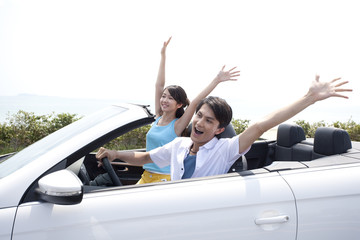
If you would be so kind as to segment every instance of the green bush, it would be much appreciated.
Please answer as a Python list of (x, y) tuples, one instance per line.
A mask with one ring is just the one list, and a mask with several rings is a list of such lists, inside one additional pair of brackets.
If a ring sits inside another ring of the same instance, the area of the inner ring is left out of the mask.
[(332, 125), (337, 128), (340, 128), (345, 130), (349, 133), (350, 137), (353, 141), (360, 141), (360, 125), (355, 123), (354, 121), (350, 119), (351, 120), (347, 120), (349, 121), (344, 123), (338, 122), (339, 121), (333, 123)]
[(104, 145), (105, 148), (117, 150), (135, 149), (139, 149), (147, 147), (146, 146), (146, 135), (149, 130), (151, 126), (152, 125), (147, 125), (133, 130), (115, 139)]
[(20, 110), (15, 114), (7, 118), (7, 122), (0, 124), (0, 154), (3, 154), (11, 152), (16, 152), (37, 141), (51, 133), (79, 119), (76, 116), (76, 114), (72, 114), (64, 113), (55, 115), (54, 113), (47, 115), (43, 115), (37, 116), (32, 112), (27, 112)]
[[(64, 113), (55, 115), (56, 114), (43, 115), (37, 116), (31, 112), (19, 111), (19, 112), (10, 117), (7, 118), (7, 122), (0, 124), (0, 154), (4, 154), (18, 151), (57, 130), (79, 119), (75, 114)], [(121, 136), (106, 144), (104, 147), (111, 149), (115, 149), (120, 150), (145, 148), (146, 144), (146, 134), (152, 125), (146, 125), (129, 132)], [(351, 120), (344, 122), (335, 122), (331, 124), (328, 124), (323, 121), (311, 123), (301, 120), (294, 122), (303, 128), (307, 137), (314, 138), (315, 130), (319, 127), (334, 127), (343, 129), (347, 131), (353, 141), (360, 141), (360, 125)], [(247, 128), (251, 120), (232, 119), (232, 124), (236, 133), (239, 134)]]
[(350, 119), (346, 122), (339, 122), (339, 121), (328, 124), (323, 121), (316, 122), (311, 124), (309, 122), (305, 122), (304, 120), (295, 121), (295, 123), (302, 127), (304, 129), (306, 137), (313, 138), (315, 134), (316, 129), (319, 127), (333, 127), (343, 129), (347, 131), (352, 141), (360, 141), (360, 125)]
[(234, 129), (237, 135), (243, 132), (248, 126), (250, 122), (250, 120), (233, 119), (232, 119), (231, 123), (232, 123)]

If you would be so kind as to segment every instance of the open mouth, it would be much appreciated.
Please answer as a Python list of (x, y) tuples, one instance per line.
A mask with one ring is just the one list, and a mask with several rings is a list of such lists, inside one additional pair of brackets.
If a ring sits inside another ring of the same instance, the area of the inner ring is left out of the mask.
[(199, 135), (202, 134), (203, 134), (203, 132), (198, 130), (197, 128), (194, 128), (195, 133)]

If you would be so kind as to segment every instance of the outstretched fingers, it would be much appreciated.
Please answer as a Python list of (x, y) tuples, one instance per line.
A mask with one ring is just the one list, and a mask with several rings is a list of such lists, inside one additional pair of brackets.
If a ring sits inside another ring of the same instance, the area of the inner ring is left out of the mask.
[(348, 99), (348, 96), (341, 94), (338, 93), (341, 92), (352, 92), (352, 89), (337, 88), (334, 93), (333, 96), (338, 97), (340, 97)]
[(335, 85), (335, 87), (338, 87), (348, 83), (348, 81), (343, 81)]
[[(231, 73), (229, 72), (231, 72), (235, 69), (238, 67), (236, 66), (232, 68), (227, 71), (224, 71), (224, 70), (226, 66), (227, 65), (224, 65), (221, 70), (222, 71)], [(233, 73), (239, 72), (241, 71), (237, 71)]]
[[(334, 92), (332, 96), (336, 97), (340, 97), (348, 99), (348, 96), (342, 95), (344, 94), (339, 94), (339, 92), (352, 92), (352, 89), (346, 88), (339, 88), (339, 87), (348, 83), (348, 81), (344, 81), (337, 83), (334, 87)], [(340, 76), (339, 78), (336, 78), (331, 81), (331, 83), (334, 83), (340, 80), (341, 80)]]
[(229, 80), (234, 81), (238, 80), (237, 79), (238, 76), (239, 78), (240, 74), (236, 74), (234, 75), (230, 75), (230, 76)]
[(319, 79), (319, 75), (316, 75), (315, 80), (310, 89), (310, 91), (314, 94), (315, 94), (317, 101), (323, 100), (328, 98), (331, 97), (339, 97), (348, 99), (349, 97), (341, 93), (347, 92), (351, 92), (352, 90), (353, 89), (341, 87), (344, 85), (348, 83), (348, 81), (342, 81), (340, 77), (327, 82), (320, 82)]
[(350, 98), (348, 96), (336, 93), (337, 91), (331, 95), (334, 97), (339, 97), (347, 99)]
[[(238, 80), (235, 78), (240, 76), (240, 71), (235, 71), (234, 72), (233, 70), (237, 67), (232, 68), (231, 70), (229, 70), (230, 74), (230, 80), (234, 81)], [(231, 71), (233, 71), (232, 73)]]
[(234, 67), (227, 71), (224, 71), (224, 70), (226, 66), (224, 65), (221, 70), (218, 74), (217, 77), (218, 81), (222, 82), (225, 81), (235, 81), (238, 79), (236, 78), (240, 76), (240, 71), (233, 71), (237, 68), (235, 67)]
[(227, 73), (229, 73), (231, 77), (233, 77), (240, 76), (239, 72), (240, 74), (240, 71), (232, 71), (237, 68), (236, 66), (232, 68), (227, 71)]
[[(350, 82), (348, 81), (343, 81), (341, 82), (340, 82), (335, 85), (334, 86), (336, 92), (352, 91), (352, 89), (344, 88), (337, 88), (348, 83)], [(342, 79), (341, 78), (341, 77), (337, 78), (336, 78), (331, 81), (331, 83), (334, 83)]]
[(240, 75), (240, 73), (239, 75), (240, 71), (236, 71), (236, 72), (229, 73), (227, 80), (233, 81), (237, 81), (237, 77), (241, 76)]
[(241, 75), (239, 74), (240, 72), (241, 71), (236, 71), (234, 72), (230, 72), (231, 75), (236, 75), (234, 74)]
[(338, 88), (334, 90), (337, 92), (352, 92), (353, 90), (352, 89), (348, 89), (342, 88), (340, 89)]
[(230, 72), (238, 67), (235, 67), (237, 66), (234, 67), (227, 71), (229, 71)]
[(341, 78), (341, 77), (339, 77), (334, 79), (330, 82), (333, 83), (337, 81), (342, 79)]
[(172, 38), (172, 37), (173, 36), (169, 37), (168, 41), (164, 42), (164, 46), (166, 47), (168, 45)]
[(169, 41), (164, 42), (163, 45), (162, 50), (161, 48), (161, 53), (163, 56), (166, 52), (166, 49), (168, 45), (169, 44), (171, 39), (173, 38), (171, 37), (167, 40)]

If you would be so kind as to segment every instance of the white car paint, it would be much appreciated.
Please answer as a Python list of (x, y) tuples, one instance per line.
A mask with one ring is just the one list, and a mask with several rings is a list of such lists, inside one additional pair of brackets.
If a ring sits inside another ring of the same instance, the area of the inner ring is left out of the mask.
[(298, 219), (299, 223), (298, 232), (298, 240), (325, 239), (359, 239), (360, 229), (360, 173), (360, 164), (351, 164), (340, 167), (326, 167), (315, 169), (283, 172), (281, 174), (291, 187), (296, 198), (296, 203), (298, 211)]
[[(259, 177), (251, 176), (242, 177), (230, 176), (218, 179), (209, 178), (202, 181), (193, 181), (165, 183), (149, 187), (145, 186), (95, 193), (86, 194), (80, 204), (72, 206), (67, 206), (39, 203), (25, 204), (19, 207), (15, 224), (13, 239), (64, 239), (68, 238), (101, 239), (232, 239), (236, 236), (247, 239), (263, 239), (267, 238), (288, 240), (296, 238), (296, 209), (293, 196), (286, 182), (276, 173), (268, 173)], [(289, 220), (284, 222), (268, 224), (256, 225), (256, 219), (282, 216), (287, 215)]]
[[(66, 159), (75, 152), (96, 140), (122, 126), (144, 118), (153, 118), (141, 107), (130, 105), (122, 105), (122, 107), (111, 107), (103, 112), (84, 118), (35, 144), (6, 161), (0, 164), (0, 239), (170, 239), (244, 239), (251, 240), (278, 239), (294, 240), (325, 239), (330, 240), (347, 239), (358, 239), (360, 228), (360, 173), (360, 143), (354, 143), (354, 151), (345, 156), (338, 155), (308, 162), (276, 162), (263, 168), (237, 173), (231, 173), (217, 176), (151, 184), (106, 188), (88, 192), (82, 191), (83, 187), (76, 174), (69, 174), (68, 170), (78, 169), (84, 159), (84, 155), (79, 154), (64, 171)], [(54, 197), (74, 196), (73, 192), (81, 195), (80, 203), (63, 205), (38, 200), (23, 200), (37, 183), (45, 195), (50, 191)]]

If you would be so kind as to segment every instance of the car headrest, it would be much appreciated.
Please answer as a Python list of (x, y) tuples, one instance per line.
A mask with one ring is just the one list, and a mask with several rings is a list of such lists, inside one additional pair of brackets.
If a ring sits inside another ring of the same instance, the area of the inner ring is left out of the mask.
[(237, 135), (236, 134), (236, 133), (231, 123), (226, 126), (224, 131), (217, 136), (219, 138), (231, 138)]
[[(219, 138), (231, 138), (237, 135), (236, 134), (236, 133), (231, 123), (229, 124), (225, 127), (225, 130), (220, 134), (216, 136)], [(186, 132), (186, 136), (190, 136), (191, 134), (192, 127), (192, 123), (191, 122), (187, 128)]]
[(349, 135), (345, 130), (336, 128), (328, 127), (320, 127), (316, 130), (314, 140), (314, 152), (324, 155), (331, 155), (343, 153), (352, 148), (351, 140)]
[(290, 147), (297, 143), (301, 142), (301, 141), (306, 139), (304, 130), (299, 125), (293, 124), (289, 124), (285, 123), (287, 124), (282, 124), (278, 126), (277, 135), (277, 145), (279, 145), (285, 147)]

